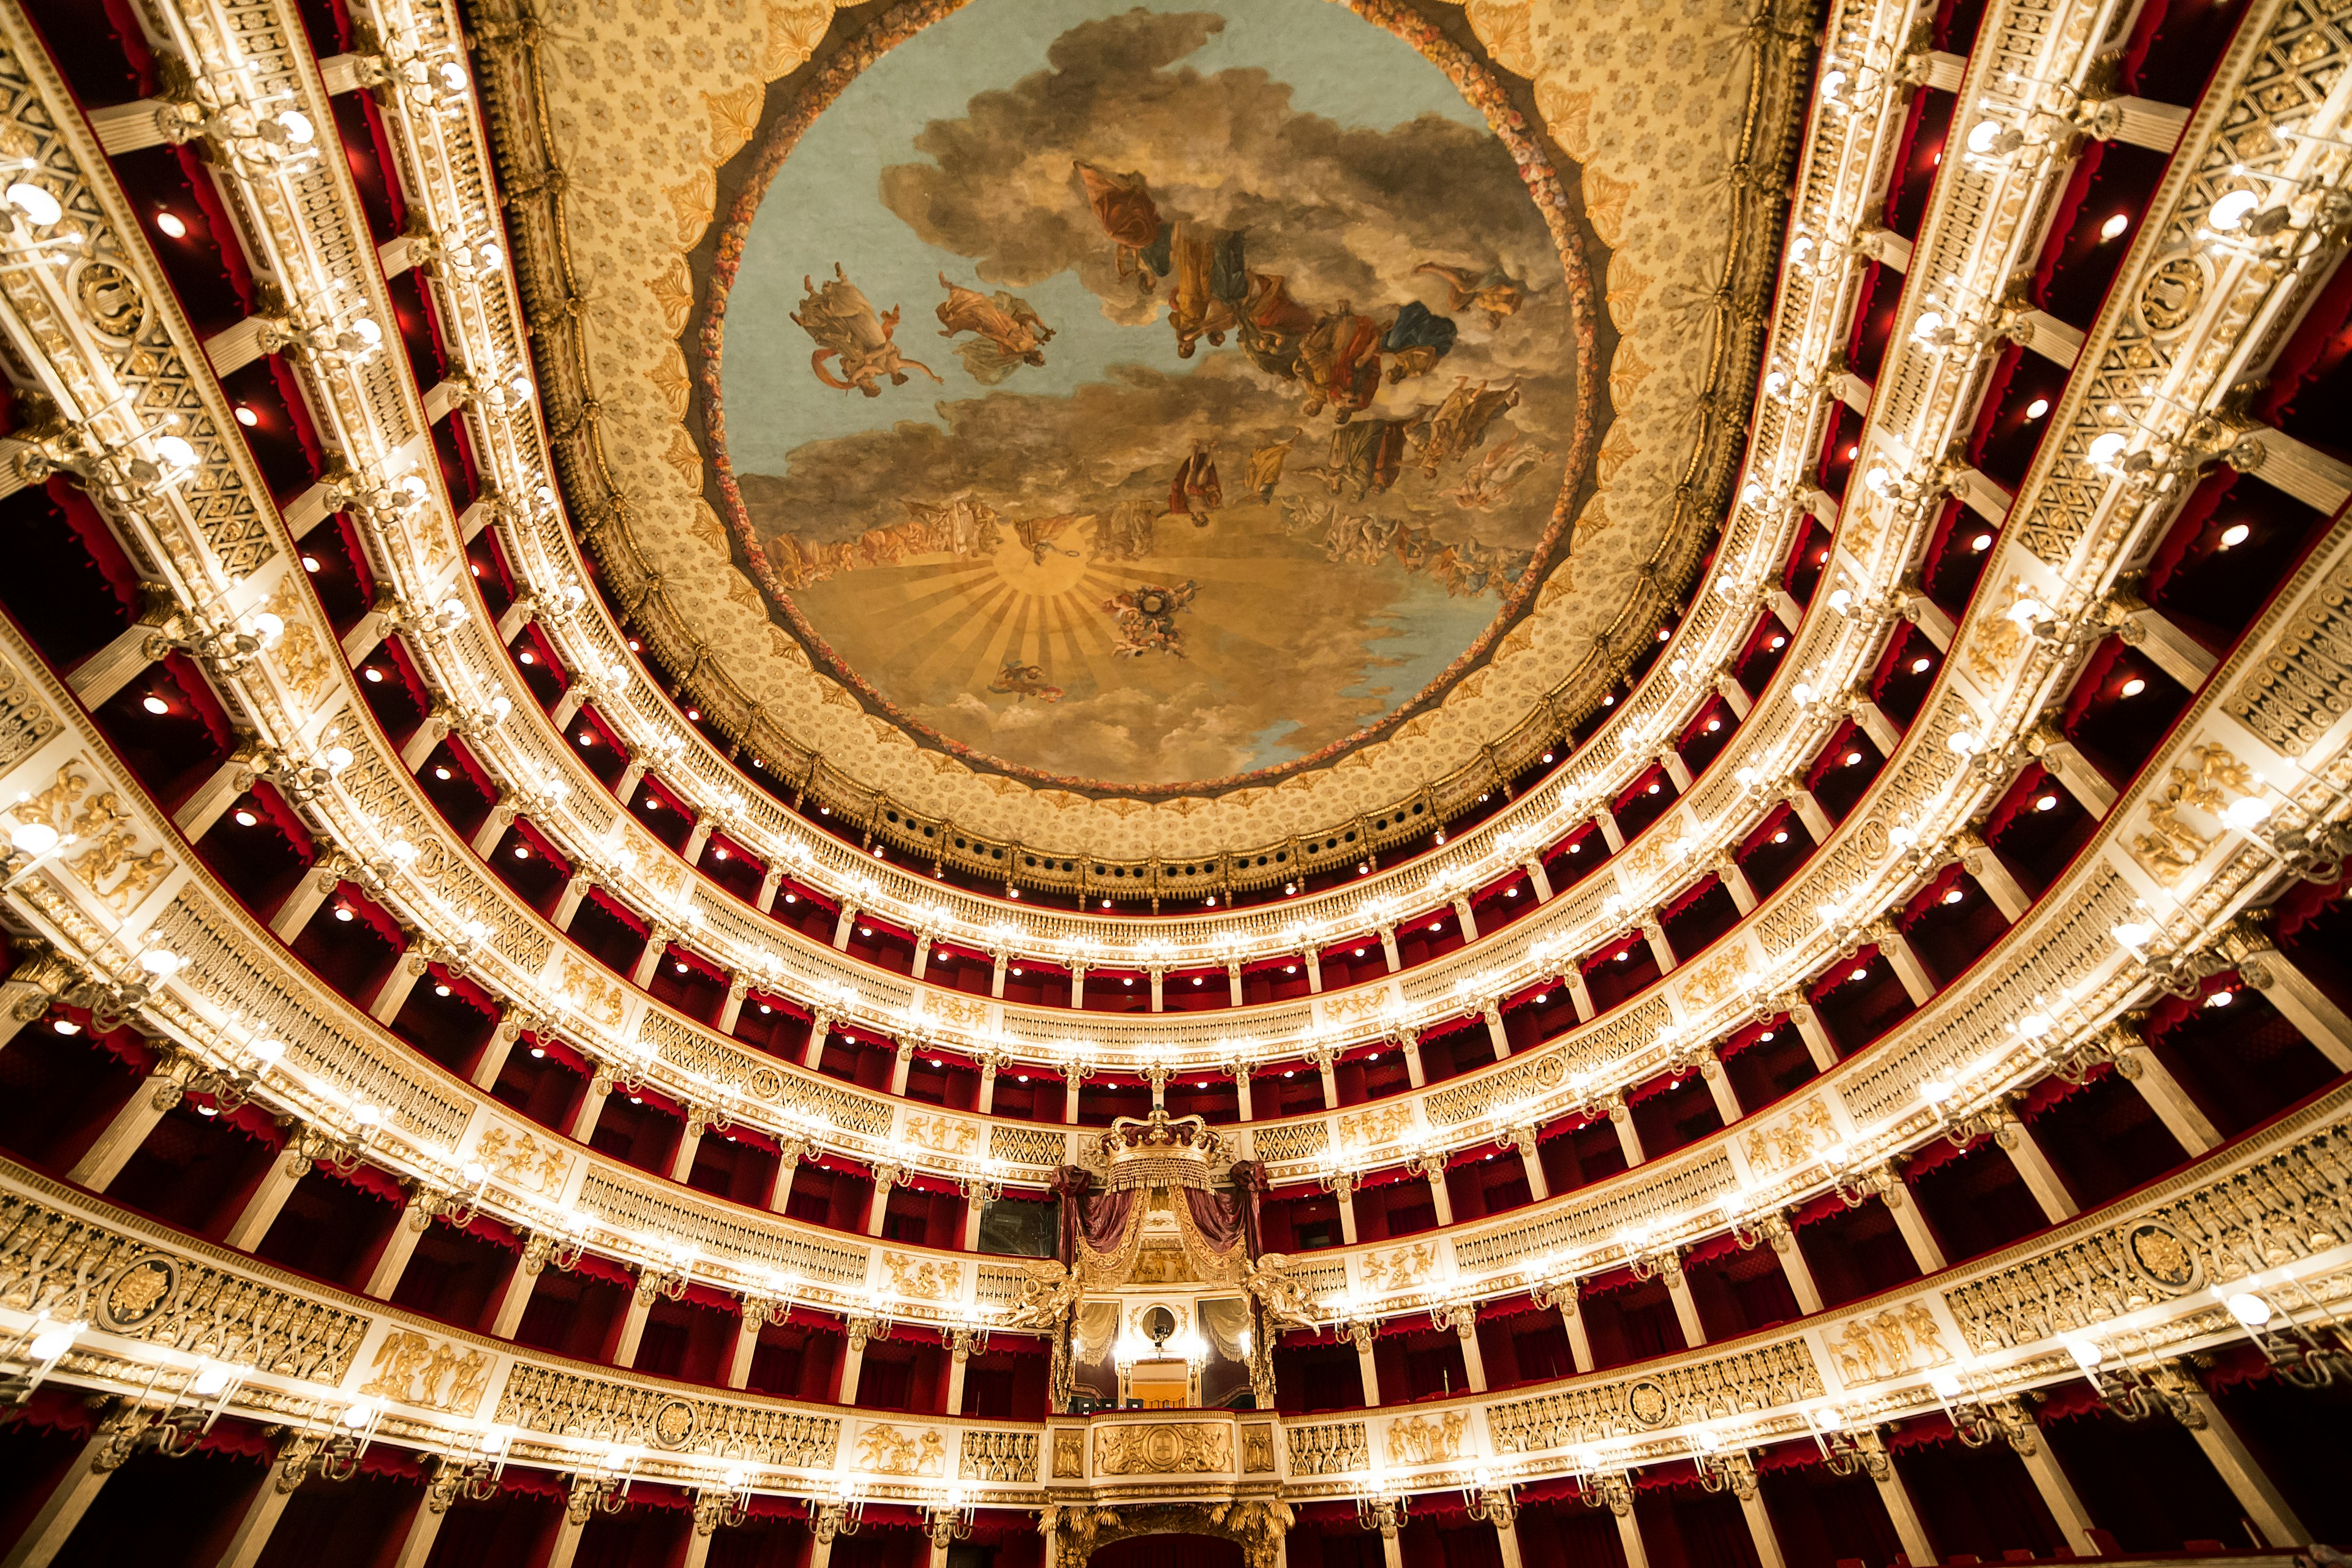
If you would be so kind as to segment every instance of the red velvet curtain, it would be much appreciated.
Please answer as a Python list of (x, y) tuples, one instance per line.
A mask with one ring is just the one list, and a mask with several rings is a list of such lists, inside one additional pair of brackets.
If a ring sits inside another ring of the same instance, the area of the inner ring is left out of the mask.
[(1186, 1187), (1182, 1193), (1192, 1222), (1209, 1248), (1221, 1256), (1231, 1252), (1244, 1240), (1241, 1212), (1234, 1199), (1222, 1194)]
[(1761, 1568), (1752, 1537), (1738, 1502), (1727, 1493), (1708, 1495), (1694, 1483), (1688, 1486), (1641, 1489), (1636, 1495), (1636, 1513), (1651, 1568)]
[(1081, 1199), (1086, 1242), (1095, 1251), (1104, 1253), (1115, 1252), (1121, 1244), (1139, 1194), (1134, 1190), (1106, 1193)]
[(1564, 1500), (1524, 1506), (1517, 1528), (1525, 1568), (1626, 1568), (1622, 1546), (1614, 1517), (1605, 1510), (1588, 1509), (1571, 1497)]
[(1901, 1542), (1874, 1483), (1864, 1475), (1832, 1477), (1810, 1443), (1766, 1452), (1758, 1461), (1760, 1493), (1789, 1568), (1831, 1568), (1841, 1561), (1859, 1561), (1870, 1568), (1887, 1568), (1902, 1551)]

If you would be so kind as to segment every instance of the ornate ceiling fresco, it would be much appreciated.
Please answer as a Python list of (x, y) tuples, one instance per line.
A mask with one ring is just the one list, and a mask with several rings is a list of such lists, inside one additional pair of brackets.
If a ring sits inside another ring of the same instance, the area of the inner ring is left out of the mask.
[(535, 114), (500, 123), (509, 189), (544, 193), (560, 169), (561, 222), (518, 230), (544, 373), (592, 400), (592, 416), (558, 430), (572, 504), (618, 599), (690, 700), (762, 755), (988, 836), (1101, 855), (1202, 855), (1368, 816), (1469, 765), (1534, 713), (1585, 711), (1687, 587), (1742, 439), (1771, 238), (1801, 53), (1725, 0), (1658, 6), (1280, 3), (1125, 9), (1107, 0), (917, 0), (893, 6), (583, 4), (550, 6)]
[(1454, 675), (1525, 607), (1559, 544), (1594, 437), (1591, 273), (1557, 178), (1487, 77), (1415, 16), (1373, 12), (1391, 35), (1320, 0), (1283, 0), (1227, 15), (1060, 5), (898, 7), (858, 38), (764, 135), (751, 178), (725, 221), (699, 345), (722, 511), (786, 621), (871, 701), (962, 756), (1116, 788), (1218, 778), (1324, 756)]

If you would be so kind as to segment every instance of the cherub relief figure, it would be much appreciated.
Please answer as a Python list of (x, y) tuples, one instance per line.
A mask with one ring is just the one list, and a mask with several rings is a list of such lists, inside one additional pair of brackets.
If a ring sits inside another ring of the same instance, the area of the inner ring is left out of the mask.
[[(880, 395), (878, 378), (887, 374), (895, 385), (908, 383), (908, 369), (917, 370), (939, 384), (941, 378), (920, 362), (906, 358), (891, 338), (901, 314), (897, 307), (878, 315), (861, 290), (847, 280), (840, 264), (836, 262), (835, 278), (820, 288), (804, 276), (805, 299), (792, 317), (819, 345), (811, 354), (812, 370), (824, 384), (845, 390), (854, 388), (869, 398)], [(824, 362), (835, 359), (842, 374), (829, 374)]]
[(1044, 366), (1042, 345), (1055, 334), (1029, 304), (1003, 289), (987, 296), (952, 282), (940, 273), (938, 278), (950, 295), (935, 310), (943, 326), (940, 336), (950, 338), (967, 331), (978, 335), (952, 345), (971, 374), (983, 384), (993, 385), (1005, 380), (1021, 365)]

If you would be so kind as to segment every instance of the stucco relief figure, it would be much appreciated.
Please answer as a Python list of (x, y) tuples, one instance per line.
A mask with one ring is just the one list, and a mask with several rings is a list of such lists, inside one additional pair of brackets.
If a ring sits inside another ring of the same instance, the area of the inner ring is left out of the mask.
[(1142, 173), (1114, 174), (1074, 160), (1074, 170), (1083, 185), (1086, 197), (1102, 228), (1117, 247), (1116, 266), (1121, 280), (1134, 276), (1139, 287), (1148, 292), (1171, 271), (1171, 236), (1170, 226), (1163, 224)]
[[(880, 395), (879, 378), (887, 374), (894, 384), (907, 384), (908, 369), (919, 371), (936, 384), (941, 379), (924, 363), (905, 357), (892, 339), (900, 313), (897, 307), (879, 314), (836, 262), (835, 278), (820, 288), (804, 275), (805, 298), (792, 317), (819, 345), (811, 354), (811, 366), (817, 377), (830, 386), (846, 390), (854, 388), (869, 398)], [(835, 361), (841, 373), (837, 377), (825, 368), (828, 358)]]
[(953, 282), (941, 272), (938, 279), (950, 294), (935, 311), (943, 326), (940, 335), (952, 339), (965, 331), (978, 335), (952, 345), (973, 379), (987, 386), (1002, 383), (1022, 365), (1043, 366), (1045, 363), (1042, 345), (1053, 338), (1054, 331), (1029, 304), (1003, 289), (986, 296)]
[(1097, 561), (1139, 561), (1152, 553), (1158, 521), (1163, 514), (1152, 502), (1123, 499), (1096, 517), (1093, 527), (1093, 558)]

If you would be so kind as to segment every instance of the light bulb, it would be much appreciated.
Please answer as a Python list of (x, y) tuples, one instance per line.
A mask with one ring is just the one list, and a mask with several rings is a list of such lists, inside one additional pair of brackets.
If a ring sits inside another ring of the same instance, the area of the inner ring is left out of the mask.
[[(2224, 233), (2235, 231), (2260, 204), (2260, 197), (2252, 190), (2240, 189), (2228, 192), (2215, 201), (2209, 212), (2208, 222), (2212, 229)], [(14, 201), (14, 189), (9, 195)]]
[(19, 822), (13, 825), (9, 832), (10, 845), (16, 852), (35, 857), (46, 854), (57, 845), (60, 836), (56, 828), (48, 824), (40, 822)]
[(61, 205), (54, 195), (40, 185), (26, 182), (17, 182), (7, 185), (5, 194), (5, 201), (36, 226), (47, 227), (58, 222), (63, 216)]

